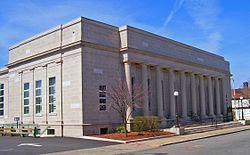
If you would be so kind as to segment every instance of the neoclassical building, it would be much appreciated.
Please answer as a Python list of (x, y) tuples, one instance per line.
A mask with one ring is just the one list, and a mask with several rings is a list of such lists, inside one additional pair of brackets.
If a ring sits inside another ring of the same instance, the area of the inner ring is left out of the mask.
[[(230, 84), (230, 74), (229, 63), (222, 57), (182, 43), (166, 38), (129, 26), (117, 27), (82, 17), (56, 27), (9, 47), (9, 60), (7, 65), (0, 69), (0, 124), (6, 124), (15, 123), (14, 117), (20, 117), (20, 124), (31, 124), (38, 125), (41, 131), (46, 129), (45, 135), (68, 136), (76, 137), (87, 135), (111, 132), (121, 121), (118, 113), (109, 107), (109, 99), (107, 94), (114, 78), (118, 78), (126, 80), (129, 90), (133, 90), (133, 85), (141, 84), (145, 94), (142, 99), (143, 107), (135, 109), (133, 116), (142, 115), (155, 115), (161, 118), (163, 127), (166, 120), (175, 119), (176, 109), (175, 103), (177, 103), (178, 111), (182, 122), (191, 121), (194, 116), (205, 118), (228, 115), (228, 109), (231, 105)], [(172, 93), (177, 90), (180, 95), (176, 99)]]

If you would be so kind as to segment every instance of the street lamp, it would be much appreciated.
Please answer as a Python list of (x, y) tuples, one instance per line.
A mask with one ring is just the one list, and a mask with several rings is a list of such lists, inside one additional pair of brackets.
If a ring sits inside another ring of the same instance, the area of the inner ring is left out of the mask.
[(179, 92), (178, 91), (174, 91), (174, 94), (173, 94), (175, 97), (175, 102), (176, 116), (176, 127), (180, 127), (179, 121), (178, 110), (177, 102), (177, 98), (179, 94)]
[(244, 120), (244, 116), (243, 103), (242, 101), (243, 99), (242, 95), (240, 98), (241, 102), (242, 115), (242, 120)]

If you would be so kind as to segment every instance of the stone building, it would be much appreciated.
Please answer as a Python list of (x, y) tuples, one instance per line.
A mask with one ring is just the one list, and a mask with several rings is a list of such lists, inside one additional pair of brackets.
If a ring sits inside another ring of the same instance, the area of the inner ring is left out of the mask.
[(178, 110), (182, 121), (189, 121), (194, 116), (204, 118), (227, 115), (227, 107), (231, 105), (230, 84), (230, 75), (229, 62), (225, 61), (223, 57), (204, 51), (200, 49), (129, 26), (117, 27), (81, 17), (73, 21), (56, 27), (9, 47), (9, 60), (7, 66), (0, 69), (0, 124), (14, 123), (14, 117), (19, 117), (22, 124), (37, 124), (41, 130), (48, 128), (47, 134), (54, 134), (58, 136), (78, 136), (110, 132), (120, 121), (119, 115), (113, 110), (108, 108), (109, 100), (106, 94), (113, 78), (122, 78), (126, 80), (130, 89), (134, 83), (141, 83), (144, 91), (149, 93), (143, 97), (143, 108), (137, 110), (134, 115), (158, 115), (163, 121), (169, 119), (175, 119), (176, 108), (173, 93), (176, 89), (180, 94), (177, 99)]

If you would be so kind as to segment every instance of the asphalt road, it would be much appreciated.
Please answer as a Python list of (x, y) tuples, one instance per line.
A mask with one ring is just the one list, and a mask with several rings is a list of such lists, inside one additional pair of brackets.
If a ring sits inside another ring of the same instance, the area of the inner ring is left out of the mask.
[(89, 140), (74, 138), (62, 138), (58, 137), (48, 138), (41, 138), (21, 137), (16, 137), (0, 136), (0, 155), (29, 155), (50, 153), (57, 152), (65, 151), (82, 149), (93, 148), (110, 145), (116, 144), (118, 143), (104, 142)]
[(143, 151), (139, 152), (131, 153), (131, 155), (250, 155), (250, 130), (242, 132), (221, 136), (215, 137), (199, 140), (177, 144), (165, 146), (155, 149)]

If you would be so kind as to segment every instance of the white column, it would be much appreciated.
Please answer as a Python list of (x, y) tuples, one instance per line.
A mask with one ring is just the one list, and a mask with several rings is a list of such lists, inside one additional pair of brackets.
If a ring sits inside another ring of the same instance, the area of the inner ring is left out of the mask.
[(148, 91), (148, 87), (147, 78), (148, 80), (147, 66), (146, 64), (142, 64), (142, 80), (143, 96), (143, 112), (144, 116), (148, 116), (149, 114), (149, 107), (148, 103), (149, 103)]
[[(125, 75), (126, 81), (128, 89), (128, 90), (132, 97), (132, 90), (131, 75), (131, 66), (130, 62), (126, 62), (124, 63)], [(132, 107), (128, 107), (127, 113), (127, 117), (129, 117), (129, 123), (132, 118)], [(131, 99), (132, 101), (132, 98)]]
[(175, 104), (174, 89), (174, 84), (175, 78), (174, 71), (171, 69), (169, 69), (169, 91), (170, 95), (169, 93), (170, 103), (170, 118), (173, 119), (175, 118), (176, 113)]
[(209, 108), (209, 113), (210, 117), (214, 117), (214, 105), (213, 100), (214, 102), (213, 97), (213, 92), (212, 81), (211, 76), (208, 76), (208, 94)]
[(182, 117), (184, 120), (188, 119), (187, 116), (187, 102), (186, 87), (186, 76), (184, 71), (181, 71), (181, 95), (182, 99), (181, 97), (182, 105)]
[(191, 93), (192, 107), (192, 114), (193, 116), (197, 116), (197, 102), (196, 87), (195, 74), (193, 73), (191, 73)]
[(163, 95), (162, 92), (162, 82), (161, 84), (162, 76), (162, 72), (160, 66), (156, 66), (156, 73), (157, 81), (156, 79), (157, 85), (157, 89), (156, 87), (157, 91), (157, 107), (158, 115), (160, 118), (164, 118), (163, 109), (163, 102), (162, 98), (163, 100), (162, 95)]
[(220, 96), (219, 83), (219, 79), (217, 76), (215, 79), (215, 85), (216, 89), (215, 87), (216, 91), (216, 112), (217, 116), (221, 116), (221, 105)]
[(201, 114), (201, 118), (206, 118), (207, 116), (206, 115), (205, 100), (205, 94), (204, 83), (204, 79), (203, 75), (199, 75), (200, 79), (200, 108), (201, 112), (200, 110)]

